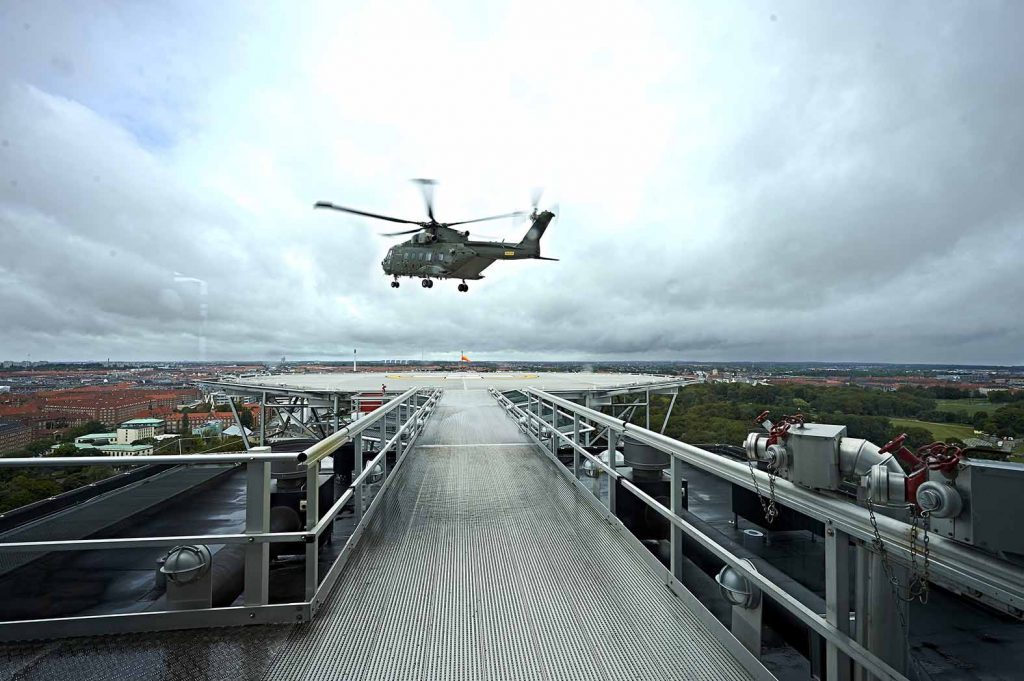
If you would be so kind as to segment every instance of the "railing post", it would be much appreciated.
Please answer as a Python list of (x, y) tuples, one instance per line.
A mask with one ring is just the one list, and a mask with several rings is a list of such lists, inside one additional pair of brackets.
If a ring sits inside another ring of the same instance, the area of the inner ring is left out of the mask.
[[(618, 434), (613, 431), (612, 427), (608, 427), (608, 448), (609, 460), (608, 465), (612, 471), (616, 471), (616, 447), (618, 439)], [(616, 476), (613, 474), (608, 474), (608, 508), (614, 514), (616, 511), (616, 497), (617, 493), (616, 486)]]
[(542, 430), (543, 403), (541, 398), (538, 396), (534, 404), (534, 412), (537, 418), (533, 420), (535, 425), (536, 435), (539, 440)]
[[(246, 534), (268, 533), (270, 529), (270, 494), (271, 466), (270, 462), (251, 461), (246, 464)], [(262, 542), (257, 543), (251, 539), (252, 543), (246, 545), (244, 571), (244, 605), (249, 606), (266, 605), (269, 601), (269, 544)], [(256, 447), (251, 450), (252, 453), (269, 453), (271, 447)]]
[[(670, 471), (671, 486), (670, 495), (670, 504), (673, 514), (679, 516), (684, 509), (685, 500), (682, 490), (682, 462), (677, 456), (671, 456)], [(678, 580), (682, 581), (683, 563), (683, 530), (673, 524), (670, 533), (670, 544), (671, 548), (670, 559), (670, 566), (673, 576)]]
[(259, 447), (265, 447), (267, 409), (266, 408), (266, 392), (261, 392), (260, 419), (260, 428)]
[[(319, 520), (319, 478), (320, 462), (316, 461), (313, 465), (308, 467), (306, 477), (306, 517), (305, 528), (307, 532), (313, 532)], [(305, 593), (306, 601), (312, 601), (316, 595), (319, 579), (318, 563), (319, 559), (319, 544), (318, 537), (314, 536), (311, 539), (307, 538), (305, 557)]]
[(557, 458), (558, 444), (557, 428), (558, 426), (558, 411), (557, 406), (552, 401), (551, 408), (551, 426), (550, 447), (552, 455)]
[[(353, 480), (357, 478), (363, 471), (362, 434), (360, 433), (353, 438), (354, 467), (353, 476)], [(362, 520), (363, 512), (363, 485), (361, 482), (355, 486), (353, 495), (354, 513), (357, 523)]]
[[(828, 520), (825, 526), (825, 548), (826, 620), (845, 635), (850, 635), (850, 558), (850, 539), (847, 534), (836, 529), (832, 521)], [(851, 659), (833, 643), (828, 643), (826, 649), (826, 668), (828, 681), (849, 681), (851, 677)]]
[(573, 449), (573, 474), (574, 478), (578, 478), (579, 474), (579, 467), (580, 455), (578, 450), (576, 447), (581, 446), (580, 439), (580, 418), (578, 413), (574, 412), (573, 415), (573, 442), (575, 446)]

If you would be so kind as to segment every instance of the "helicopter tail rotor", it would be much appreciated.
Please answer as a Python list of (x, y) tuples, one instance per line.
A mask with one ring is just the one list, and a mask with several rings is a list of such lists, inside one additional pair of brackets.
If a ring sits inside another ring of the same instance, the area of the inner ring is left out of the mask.
[(539, 213), (538, 207), (544, 192), (543, 187), (534, 187), (531, 192), (531, 199), (532, 211), (530, 219), (532, 220), (536, 220)]

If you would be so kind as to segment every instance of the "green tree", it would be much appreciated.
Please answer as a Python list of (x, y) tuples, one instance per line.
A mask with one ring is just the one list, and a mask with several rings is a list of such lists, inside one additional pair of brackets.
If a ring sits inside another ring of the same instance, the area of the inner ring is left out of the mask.
[(903, 431), (908, 435), (905, 443), (908, 448), (913, 449), (930, 444), (935, 441), (933, 434), (925, 428), (919, 427), (908, 427)]
[(62, 490), (59, 484), (53, 480), (46, 478), (32, 477), (23, 473), (16, 476), (6, 485), (0, 495), (0, 512), (26, 505), (42, 499), (60, 494)]
[(184, 411), (181, 421), (181, 432), (182, 436), (186, 436), (191, 434), (191, 424), (188, 411)]
[(61, 457), (69, 457), (82, 455), (84, 453), (77, 448), (73, 443), (64, 443), (54, 450), (51, 455)]
[(249, 408), (240, 405), (238, 413), (242, 426), (251, 430), (254, 425), (254, 420), (252, 412)]

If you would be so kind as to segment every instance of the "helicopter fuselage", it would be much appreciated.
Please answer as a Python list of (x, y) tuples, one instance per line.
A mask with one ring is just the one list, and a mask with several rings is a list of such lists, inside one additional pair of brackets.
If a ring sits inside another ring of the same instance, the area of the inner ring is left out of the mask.
[(471, 279), (475, 280), (483, 278), (480, 272), (496, 260), (506, 260), (527, 259), (533, 257), (515, 243), (466, 241), (458, 244), (416, 244), (411, 240), (390, 248), (382, 263), (383, 271), (388, 275), (417, 277)]
[(382, 262), (383, 272), (395, 277), (417, 277), (429, 279), (448, 279), (477, 280), (483, 278), (481, 272), (497, 260), (537, 259), (540, 255), (537, 242), (553, 215), (549, 213), (542, 213), (535, 222), (536, 239), (525, 239), (519, 243), (470, 240), (468, 233), (444, 227), (428, 232), (417, 233), (411, 239), (390, 248)]
[(419, 277), (423, 288), (433, 288), (433, 279), (461, 279), (458, 290), (464, 293), (470, 289), (464, 280), (477, 280), (483, 278), (481, 273), (495, 261), (528, 259), (557, 260), (541, 256), (540, 241), (555, 214), (550, 211), (538, 211), (539, 191), (534, 196), (531, 228), (519, 243), (469, 240), (469, 231), (456, 230), (454, 226), (521, 216), (522, 212), (517, 212), (449, 223), (437, 222), (433, 209), (433, 187), (436, 183), (432, 180), (420, 179), (414, 181), (421, 186), (429, 220), (418, 221), (399, 218), (347, 207), (324, 201), (315, 202), (314, 208), (323, 208), (416, 227), (382, 235), (387, 236), (413, 235), (410, 239), (389, 249), (381, 264), (385, 274), (393, 277), (391, 288), (400, 288), (399, 277)]

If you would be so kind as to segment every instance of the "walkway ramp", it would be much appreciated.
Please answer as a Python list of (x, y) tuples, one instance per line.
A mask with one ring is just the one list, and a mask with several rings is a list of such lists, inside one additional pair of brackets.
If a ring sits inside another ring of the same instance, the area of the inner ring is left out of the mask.
[(646, 679), (745, 679), (751, 676), (712, 629), (670, 591), (663, 580), (527, 439), (486, 391), (447, 391), (413, 452), (397, 473), (340, 577), (335, 591), (311, 624), (295, 628), (266, 675), (269, 679)]

